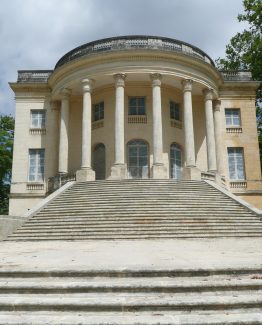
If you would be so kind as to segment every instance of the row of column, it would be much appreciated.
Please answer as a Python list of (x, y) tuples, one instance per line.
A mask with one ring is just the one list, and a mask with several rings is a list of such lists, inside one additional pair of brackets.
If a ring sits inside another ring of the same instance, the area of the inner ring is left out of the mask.
[[(221, 148), (220, 121), (220, 100), (213, 101), (213, 92), (210, 88), (203, 91), (205, 102), (206, 133), (208, 170), (213, 172), (217, 171), (222, 172)], [(124, 131), (124, 100), (125, 74), (115, 74), (115, 163), (112, 169), (112, 178), (125, 178), (125, 154)], [(162, 121), (161, 94), (161, 82), (162, 78), (160, 74), (151, 74), (152, 88), (153, 131), (153, 178), (166, 178), (166, 171), (162, 159), (163, 150)], [(81, 171), (86, 173), (80, 173), (86, 180), (95, 178), (91, 168), (91, 138), (92, 122), (91, 118), (92, 110), (91, 93), (94, 81), (89, 79), (82, 80), (83, 90), (82, 138), (82, 150)], [(187, 79), (182, 81), (184, 106), (184, 125), (185, 147), (185, 159), (187, 167), (195, 167), (195, 153), (192, 102), (192, 80)], [(71, 92), (69, 89), (63, 89), (61, 93), (62, 97), (61, 104), (60, 133), (59, 150), (59, 173), (67, 173), (68, 169), (68, 135), (69, 113), (69, 99)]]

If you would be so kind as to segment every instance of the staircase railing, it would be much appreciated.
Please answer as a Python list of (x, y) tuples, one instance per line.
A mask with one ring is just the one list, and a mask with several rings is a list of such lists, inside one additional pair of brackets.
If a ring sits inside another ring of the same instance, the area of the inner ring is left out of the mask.
[(76, 179), (76, 174), (74, 173), (68, 173), (64, 174), (58, 174), (54, 176), (49, 178), (48, 181), (48, 193), (51, 193), (55, 191), (61, 187), (68, 182), (77, 180)]

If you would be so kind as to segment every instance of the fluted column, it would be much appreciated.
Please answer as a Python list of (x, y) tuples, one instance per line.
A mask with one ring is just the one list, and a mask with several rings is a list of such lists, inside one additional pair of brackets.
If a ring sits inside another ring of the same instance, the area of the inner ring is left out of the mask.
[(77, 171), (76, 176), (76, 181), (90, 181), (95, 180), (95, 173), (92, 169), (91, 165), (92, 149), (92, 107), (91, 94), (92, 88), (95, 82), (91, 79), (86, 78), (82, 80), (83, 99), (82, 122), (82, 148), (81, 165), (81, 169)]
[(222, 141), (222, 135), (221, 116), (221, 109), (220, 111), (221, 105), (221, 101), (219, 100), (214, 100), (213, 104), (214, 112), (214, 122), (215, 136), (216, 150), (216, 154), (217, 170), (220, 175), (223, 175), (224, 173), (224, 162), (223, 158)]
[(62, 99), (61, 100), (60, 121), (59, 145), (59, 157), (58, 172), (61, 173), (67, 173), (68, 171), (68, 138), (69, 116), (69, 102), (71, 91), (72, 90), (64, 88), (61, 92)]
[(194, 134), (193, 122), (192, 101), (192, 85), (193, 81), (189, 79), (187, 79), (182, 81), (183, 90), (184, 104), (184, 121), (185, 143), (185, 156), (186, 166), (189, 167), (195, 167), (195, 155)]
[(156, 72), (155, 74), (151, 74), (152, 88), (152, 101), (153, 123), (153, 178), (167, 178), (167, 170), (163, 163), (163, 147), (162, 124), (162, 118), (161, 95), (161, 84), (162, 76)]
[(84, 79), (83, 81), (82, 79), (83, 93), (83, 102), (82, 123), (82, 154), (81, 169), (91, 168), (91, 145), (92, 119), (91, 121), (92, 115), (91, 90), (94, 83), (93, 80), (88, 79)]
[(114, 164), (111, 169), (111, 179), (122, 179), (126, 178), (125, 152), (125, 144), (124, 121), (125, 123), (124, 116), (124, 93), (125, 81), (126, 75), (120, 73), (115, 75), (114, 74), (115, 84), (115, 160)]
[(215, 137), (214, 130), (213, 109), (212, 103), (213, 95), (213, 91), (210, 89), (204, 89), (203, 91), (205, 103), (205, 107), (206, 129), (206, 137), (207, 151), (207, 155), (208, 171), (209, 171), (213, 172), (217, 170), (216, 163), (216, 154)]

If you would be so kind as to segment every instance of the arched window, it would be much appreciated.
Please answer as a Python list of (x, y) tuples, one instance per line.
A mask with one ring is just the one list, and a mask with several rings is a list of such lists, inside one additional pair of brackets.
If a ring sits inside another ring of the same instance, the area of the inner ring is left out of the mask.
[(141, 140), (135, 140), (128, 142), (127, 146), (128, 164), (128, 177), (131, 178), (148, 178), (148, 145), (145, 141)]
[(94, 149), (93, 162), (93, 168), (95, 172), (96, 178), (96, 180), (104, 180), (105, 178), (106, 163), (105, 152), (105, 148), (104, 144), (100, 143), (96, 145)]
[(170, 149), (170, 170), (171, 178), (179, 180), (182, 178), (182, 154), (180, 146), (174, 143), (175, 144), (171, 144)]

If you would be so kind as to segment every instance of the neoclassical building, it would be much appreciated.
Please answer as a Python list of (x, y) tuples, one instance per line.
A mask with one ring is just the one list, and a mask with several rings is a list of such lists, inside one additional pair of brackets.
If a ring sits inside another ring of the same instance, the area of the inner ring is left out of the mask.
[(262, 187), (255, 110), (255, 95), (259, 82), (253, 81), (249, 72), (239, 71), (224, 72), (218, 71), (210, 57), (200, 49), (186, 43), (169, 38), (150, 36), (126, 36), (99, 40), (85, 44), (64, 55), (57, 63), (54, 70), (18, 71), (18, 81), (10, 84), (15, 94), (16, 114), (13, 168), (10, 201), (10, 215), (21, 215), (45, 197), (53, 190), (68, 180), (89, 181), (108, 179), (145, 178), (157, 178), (190, 179), (194, 180), (211, 179), (252, 204), (262, 208)]

